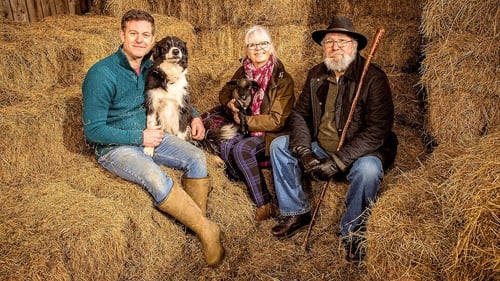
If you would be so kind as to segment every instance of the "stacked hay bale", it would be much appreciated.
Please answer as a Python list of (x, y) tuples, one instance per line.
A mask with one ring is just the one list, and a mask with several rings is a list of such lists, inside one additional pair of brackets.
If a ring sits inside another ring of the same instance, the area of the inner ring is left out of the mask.
[(499, 130), (482, 138), (475, 146), (460, 151), (460, 156), (450, 157), (458, 153), (453, 143), (438, 147), (422, 168), (396, 177), (374, 208), (369, 222), (367, 268), (372, 280), (496, 280), (500, 277), (499, 256), (500, 235), (498, 231), (500, 206), (500, 190), (498, 180), (500, 162), (498, 158), (500, 134)]
[(429, 91), (429, 109), (428, 128), (440, 143), (454, 142), (462, 147), (466, 147), (477, 142), (481, 137), (489, 133), (491, 129), (498, 127), (500, 118), (500, 81), (499, 74), (500, 52), (498, 22), (499, 8), (497, 1), (466, 2), (448, 1), (428, 2), (425, 8), (421, 29), (427, 41), (427, 46), (425, 50), (425, 58), (423, 62), (422, 83)]
[(422, 168), (397, 176), (374, 208), (369, 224), (368, 241), (369, 253), (367, 261), (368, 273), (372, 280), (500, 280), (500, 235), (498, 231), (500, 207), (499, 162), (500, 119), (499, 70), (500, 46), (497, 42), (499, 37), (497, 22), (489, 20), (498, 17), (499, 10), (497, 1), (467, 2), (445, 0), (441, 1), (428, 1), (424, 7), (421, 31), (426, 41), (425, 56), (423, 61), (421, 84), (427, 90), (428, 102), (427, 130), (432, 134), (439, 145)]

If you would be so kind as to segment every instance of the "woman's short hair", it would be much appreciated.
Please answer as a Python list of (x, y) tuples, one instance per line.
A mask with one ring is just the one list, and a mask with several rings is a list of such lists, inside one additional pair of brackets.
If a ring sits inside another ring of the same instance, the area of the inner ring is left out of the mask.
[(277, 57), (276, 51), (270, 34), (268, 30), (268, 29), (263, 26), (259, 25), (254, 25), (247, 30), (245, 37), (245, 48), (250, 43), (258, 43), (263, 41), (267, 41), (270, 43), (269, 50), (271, 54), (275, 57)]

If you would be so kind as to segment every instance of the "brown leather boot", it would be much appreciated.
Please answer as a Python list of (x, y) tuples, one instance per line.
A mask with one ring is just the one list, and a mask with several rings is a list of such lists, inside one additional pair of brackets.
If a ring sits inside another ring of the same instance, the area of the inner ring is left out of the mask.
[(286, 216), (281, 223), (277, 225), (272, 228), (271, 232), (275, 237), (280, 238), (287, 238), (291, 237), (298, 231), (308, 226), (311, 221), (311, 216), (310, 212), (308, 212), (303, 214), (290, 216)]
[(208, 194), (210, 190), (210, 184), (209, 177), (201, 178), (186, 178), (182, 177), (182, 184), (186, 193), (191, 197), (200, 208), (204, 216), (206, 216), (207, 202), (208, 198)]
[(268, 203), (266, 204), (261, 206), (257, 208), (255, 212), (255, 216), (254, 220), (257, 221), (261, 221), (269, 219), (276, 216), (277, 212), (276, 208), (272, 203)]
[(202, 244), (206, 261), (209, 265), (214, 266), (219, 264), (223, 259), (225, 252), (221, 242), (221, 231), (218, 225), (205, 217), (198, 206), (188, 194), (181, 188), (175, 185), (174, 185), (166, 199), (157, 206), (160, 210), (167, 213), (175, 218), (196, 233)]

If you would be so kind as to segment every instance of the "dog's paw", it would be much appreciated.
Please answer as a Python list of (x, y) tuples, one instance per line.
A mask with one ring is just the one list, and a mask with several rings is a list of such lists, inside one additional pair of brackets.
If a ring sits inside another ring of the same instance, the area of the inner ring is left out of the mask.
[(144, 147), (144, 153), (147, 155), (152, 157), (154, 154), (154, 147)]

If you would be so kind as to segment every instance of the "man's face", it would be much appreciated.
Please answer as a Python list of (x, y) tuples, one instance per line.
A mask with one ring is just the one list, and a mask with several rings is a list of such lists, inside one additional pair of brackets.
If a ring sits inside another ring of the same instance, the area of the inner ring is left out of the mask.
[(155, 36), (152, 32), (152, 26), (150, 22), (142, 20), (133, 20), (127, 22), (125, 30), (121, 30), (120, 35), (120, 39), (123, 45), (123, 51), (127, 56), (129, 60), (134, 60), (141, 59), (151, 50), (154, 45)]
[(342, 72), (346, 70), (349, 65), (354, 59), (357, 52), (357, 41), (353, 38), (345, 34), (341, 33), (327, 33), (322, 42), (325, 58), (325, 63), (329, 69)]

